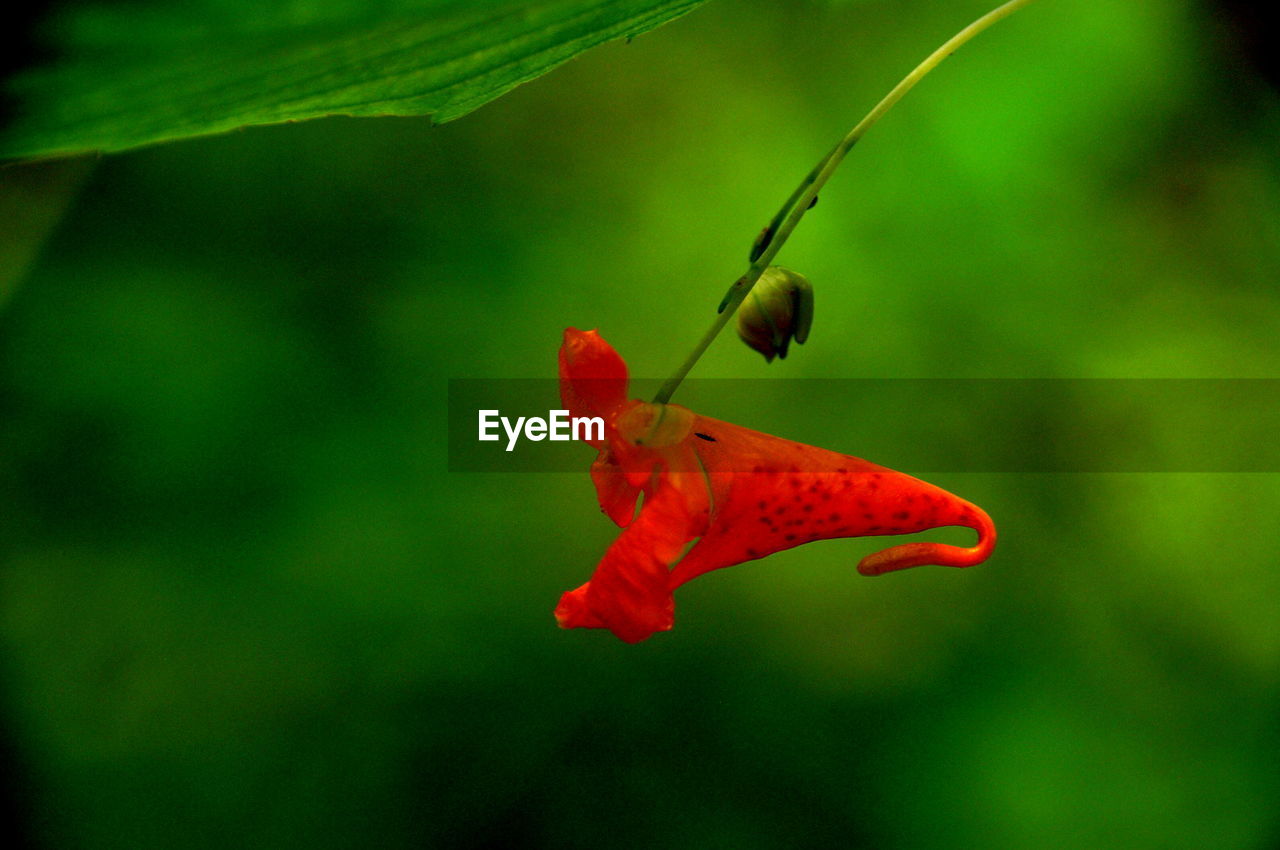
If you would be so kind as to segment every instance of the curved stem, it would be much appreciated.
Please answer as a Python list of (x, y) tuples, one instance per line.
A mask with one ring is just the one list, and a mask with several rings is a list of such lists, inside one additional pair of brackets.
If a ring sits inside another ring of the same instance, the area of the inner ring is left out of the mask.
[(1009, 0), (968, 25), (932, 53), (896, 85), (807, 175), (763, 232), (753, 248), (750, 267), (729, 289), (719, 307), (719, 312), (711, 327), (677, 370), (663, 385), (653, 399), (655, 403), (666, 403), (700, 357), (733, 315), (742, 301), (783, 246), (822, 188), (848, 153), (867, 131), (922, 79), (949, 56), (974, 37), (997, 22), (1029, 4), (1033, 0)]

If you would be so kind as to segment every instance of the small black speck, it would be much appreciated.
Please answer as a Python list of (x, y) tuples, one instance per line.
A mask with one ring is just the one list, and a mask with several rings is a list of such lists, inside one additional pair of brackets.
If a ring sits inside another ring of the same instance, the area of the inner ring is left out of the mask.
[(695, 432), (695, 436), (703, 440), (715, 442), (716, 438), (704, 433), (699, 432)]

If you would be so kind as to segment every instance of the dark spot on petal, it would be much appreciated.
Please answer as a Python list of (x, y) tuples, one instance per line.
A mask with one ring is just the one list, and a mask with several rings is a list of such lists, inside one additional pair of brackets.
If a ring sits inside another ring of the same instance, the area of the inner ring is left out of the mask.
[(863, 514), (863, 518), (869, 520), (874, 519), (875, 515), (871, 512), (867, 512)]
[(803, 505), (802, 510), (807, 513), (812, 512), (814, 505), (810, 504)]
[(758, 509), (763, 510), (767, 509), (768, 503), (764, 500), (760, 500), (758, 503)]
[(909, 512), (905, 511), (898, 511), (893, 514), (893, 518), (900, 520), (907, 520), (910, 516)]
[(797, 539), (797, 535), (793, 534), (787, 534), (784, 539), (788, 541), (793, 541)]
[(695, 432), (695, 436), (703, 440), (715, 442), (716, 438), (701, 432)]
[(778, 506), (774, 512), (775, 514), (780, 516), (786, 512), (786, 506)]
[(830, 514), (829, 519), (833, 522), (839, 521), (841, 519), (841, 515), (834, 512)]

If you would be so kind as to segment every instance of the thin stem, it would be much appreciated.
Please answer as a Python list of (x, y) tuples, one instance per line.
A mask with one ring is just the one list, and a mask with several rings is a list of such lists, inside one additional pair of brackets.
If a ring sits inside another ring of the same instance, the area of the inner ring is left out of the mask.
[(753, 249), (750, 267), (729, 289), (720, 305), (718, 314), (711, 327), (677, 370), (663, 385), (653, 399), (655, 403), (666, 403), (703, 353), (731, 318), (748, 293), (783, 246), (818, 194), (848, 153), (867, 131), (922, 79), (945, 59), (974, 37), (999, 21), (1029, 4), (1033, 0), (1010, 0), (971, 23), (938, 48), (897, 84), (806, 176), (762, 234)]

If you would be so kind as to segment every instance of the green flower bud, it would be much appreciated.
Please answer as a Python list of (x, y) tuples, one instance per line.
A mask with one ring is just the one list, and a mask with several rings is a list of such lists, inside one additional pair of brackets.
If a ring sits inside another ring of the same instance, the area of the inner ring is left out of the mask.
[(803, 344), (809, 335), (814, 309), (813, 289), (805, 277), (795, 272), (776, 266), (767, 268), (748, 294), (739, 309), (737, 319), (738, 334), (750, 347), (759, 352), (770, 362), (775, 356), (785, 359), (792, 338), (798, 344)]

